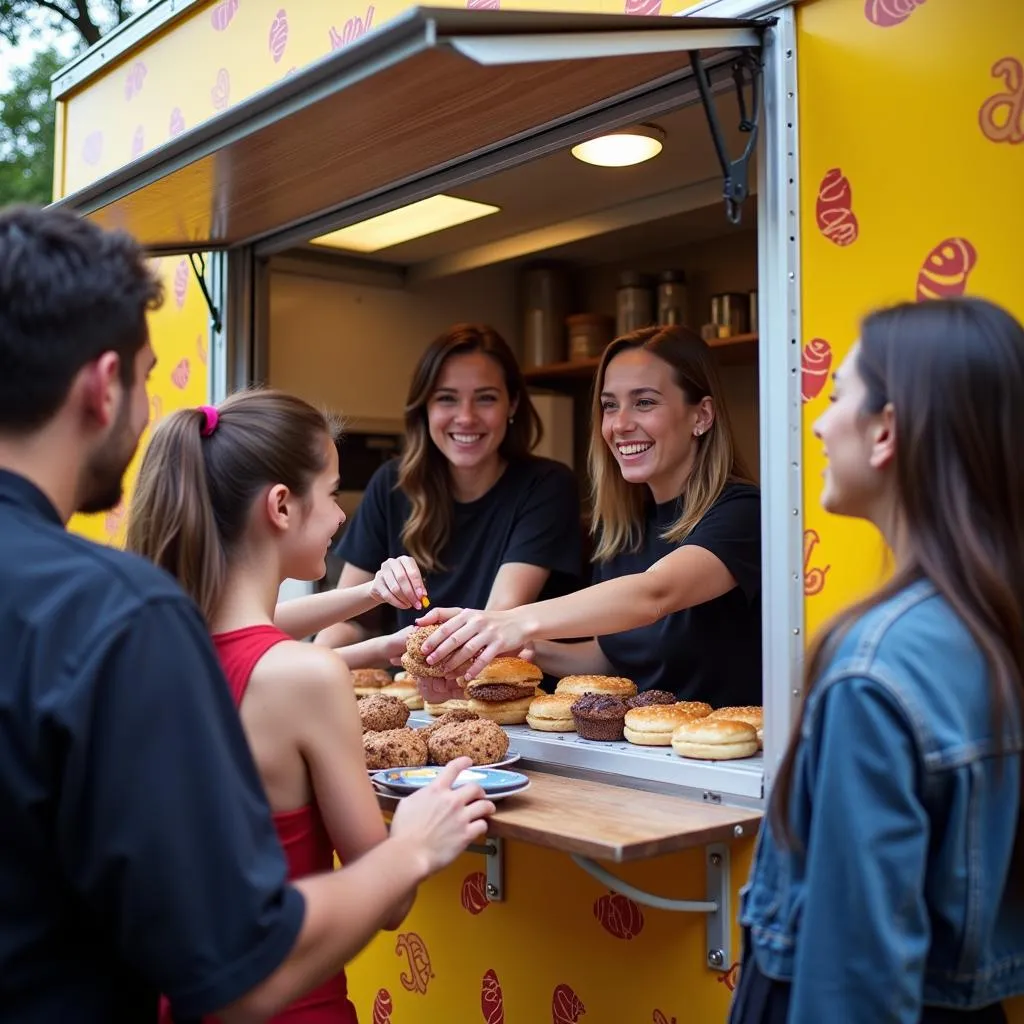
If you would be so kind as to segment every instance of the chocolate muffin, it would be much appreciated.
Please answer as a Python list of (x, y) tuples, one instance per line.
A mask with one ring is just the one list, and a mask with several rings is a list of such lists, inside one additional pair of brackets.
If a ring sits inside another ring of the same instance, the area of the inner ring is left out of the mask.
[(578, 735), (584, 739), (600, 741), (621, 741), (624, 736), (624, 720), (628, 709), (624, 700), (607, 694), (585, 694), (571, 706), (571, 710)]
[(629, 709), (648, 706), (659, 705), (672, 705), (676, 703), (676, 699), (675, 695), (667, 691), (659, 690), (647, 690), (627, 699), (626, 704)]

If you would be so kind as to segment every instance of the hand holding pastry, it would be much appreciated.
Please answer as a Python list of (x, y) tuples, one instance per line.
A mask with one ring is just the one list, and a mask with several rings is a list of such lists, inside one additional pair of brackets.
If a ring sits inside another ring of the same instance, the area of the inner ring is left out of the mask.
[(444, 665), (445, 675), (475, 678), (497, 657), (507, 654), (516, 654), (528, 646), (529, 638), (516, 610), (435, 609), (417, 621), (418, 625), (438, 625), (436, 629), (422, 642), (422, 654), (430, 667)]
[(407, 640), (414, 627), (408, 626), (400, 630), (377, 638), (380, 648), (380, 660), (397, 667), (401, 667), (401, 656), (406, 650)]
[(383, 563), (375, 576), (371, 586), (371, 594), (378, 602), (385, 603), (401, 609), (424, 608), (429, 605), (426, 588), (417, 564), (412, 557), (405, 555), (396, 558), (390, 558)]

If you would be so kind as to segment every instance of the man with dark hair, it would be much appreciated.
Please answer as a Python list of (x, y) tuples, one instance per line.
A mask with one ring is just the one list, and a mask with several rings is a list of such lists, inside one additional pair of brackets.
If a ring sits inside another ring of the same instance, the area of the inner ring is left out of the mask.
[(148, 417), (146, 380), (155, 363), (145, 316), (161, 302), (161, 290), (135, 241), (59, 210), (15, 208), (0, 214), (0, 690), (0, 1020), (29, 1024), (155, 1022), (159, 993), (166, 993), (178, 1024), (215, 1013), (226, 1023), (261, 1020), (335, 973), (366, 944), (417, 883), (455, 858), (484, 828), (481, 818), (493, 809), (476, 787), (451, 785), (469, 759), (449, 765), (439, 783), (401, 803), (388, 839), (340, 872), (287, 882), (285, 861), (232, 698), (199, 612), (169, 576), (147, 562), (66, 532), (71, 514), (112, 508)]

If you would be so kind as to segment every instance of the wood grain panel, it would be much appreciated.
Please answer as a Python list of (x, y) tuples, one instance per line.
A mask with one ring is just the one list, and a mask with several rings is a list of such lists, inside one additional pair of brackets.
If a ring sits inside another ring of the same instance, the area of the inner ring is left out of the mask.
[[(526, 771), (533, 785), (526, 793), (496, 803), (497, 811), (489, 824), (489, 834), (617, 863), (640, 860), (685, 849), (754, 835), (762, 815), (759, 811), (702, 803), (697, 801), (535, 771)], [(381, 795), (380, 802), (385, 809), (392, 809), (397, 801)]]
[(382, 188), (601, 103), (687, 71), (686, 54), (663, 54), (490, 67), (480, 66), (443, 47), (426, 50), (236, 141), (95, 213), (100, 223), (127, 228), (149, 246), (190, 248), (205, 242), (236, 244), (314, 216)]

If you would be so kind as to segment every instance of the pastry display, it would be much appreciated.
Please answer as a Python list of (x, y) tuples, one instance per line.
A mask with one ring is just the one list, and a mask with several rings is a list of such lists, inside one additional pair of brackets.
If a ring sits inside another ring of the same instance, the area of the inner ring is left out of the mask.
[(562, 693), (580, 695), (591, 693), (606, 694), (624, 699), (635, 696), (637, 692), (637, 688), (634, 682), (625, 678), (594, 675), (576, 675), (562, 678), (556, 686), (555, 693)]
[(571, 705), (571, 712), (574, 719), (578, 735), (583, 739), (602, 741), (622, 741), (624, 733), (624, 720), (628, 709), (624, 701), (618, 697), (607, 694), (595, 693), (586, 693)]
[(475, 765), (493, 764), (503, 759), (508, 752), (509, 740), (504, 730), (495, 722), (484, 719), (449, 723), (437, 729), (428, 739), (427, 748), (430, 761), (435, 764), (443, 765), (460, 756), (469, 756)]
[(406, 653), (401, 656), (402, 667), (412, 676), (418, 678), (445, 678), (447, 674), (444, 661), (432, 666), (425, 661), (422, 652), (422, 643), (440, 626), (436, 625), (430, 625), (416, 628), (412, 630), (406, 642)]
[(464, 697), (453, 697), (439, 703), (434, 703), (427, 701), (424, 702), (424, 710), (430, 715), (436, 718), (450, 712), (461, 711), (465, 711), (469, 709), (469, 701)]
[(357, 697), (369, 696), (380, 692), (382, 688), (391, 685), (393, 681), (390, 673), (382, 669), (354, 669), (351, 674), (353, 688)]
[(527, 711), (526, 723), (531, 729), (548, 732), (574, 732), (576, 727), (571, 708), (577, 699), (574, 695), (564, 694), (546, 694), (532, 699)]
[(755, 727), (759, 747), (763, 747), (763, 708), (759, 706), (743, 706), (739, 707), (726, 707), (715, 710), (708, 717), (715, 720), (725, 720), (743, 722)]
[(365, 697), (357, 703), (364, 733), (372, 731), (379, 732), (399, 729), (405, 726), (411, 712), (404, 702), (396, 697), (377, 693), (375, 696)]
[(721, 760), (750, 757), (758, 752), (757, 729), (744, 722), (702, 717), (691, 718), (677, 726), (672, 735), (672, 749), (682, 757), (706, 760)]
[(477, 678), (466, 681), (465, 690), (470, 710), (475, 712), (481, 717), (504, 725), (525, 724), (531, 702), (540, 694), (538, 683), (543, 679), (543, 673), (537, 666), (527, 660), (511, 657), (498, 657)]
[(627, 699), (626, 703), (629, 708), (636, 708), (654, 705), (674, 705), (677, 701), (676, 696), (668, 691), (658, 690), (647, 690)]
[(683, 709), (689, 714), (694, 717), (705, 717), (710, 715), (713, 709), (711, 705), (702, 701), (679, 701), (675, 706)]
[(429, 741), (430, 736), (440, 728), (446, 725), (475, 720), (479, 718), (477, 714), (467, 709), (456, 709), (444, 713), (429, 725), (422, 727), (416, 731), (425, 739)]
[(694, 715), (682, 702), (670, 705), (653, 705), (628, 709), (624, 721), (624, 738), (630, 743), (647, 746), (668, 746), (672, 744), (674, 731), (680, 725), (694, 718), (703, 717)]
[(410, 710), (423, 710), (424, 702), (414, 679), (408, 673), (399, 673), (390, 684), (382, 688), (379, 692), (383, 695), (393, 696), (403, 701)]
[(428, 746), (426, 740), (418, 734), (417, 730), (406, 728), (396, 728), (387, 730), (363, 733), (364, 752), (367, 769), (384, 769), (404, 767), (417, 767), (426, 765), (428, 760)]

